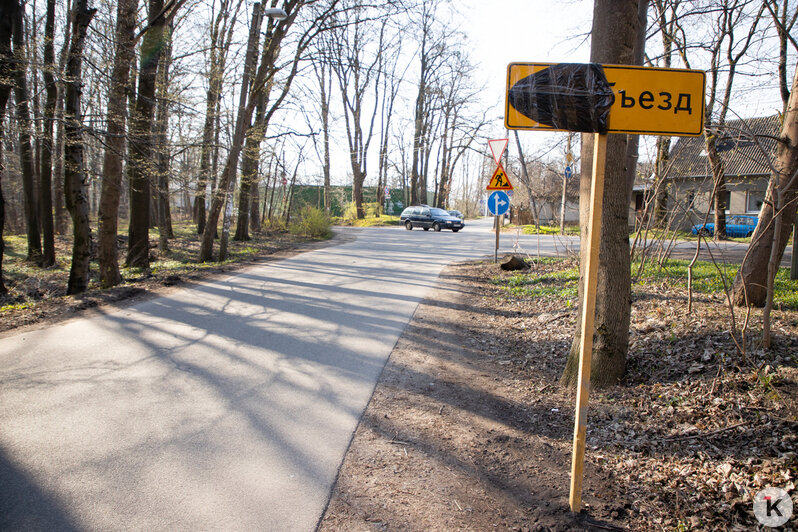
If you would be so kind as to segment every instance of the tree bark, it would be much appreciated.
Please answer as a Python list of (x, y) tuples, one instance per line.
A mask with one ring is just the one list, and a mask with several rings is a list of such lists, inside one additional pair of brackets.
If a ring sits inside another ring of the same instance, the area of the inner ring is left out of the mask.
[(13, 22), (13, 51), (15, 58), (14, 76), (20, 151), (20, 160), (24, 198), (24, 208), (26, 223), (27, 247), (27, 259), (40, 264), (42, 253), (39, 214), (39, 204), (36, 190), (33, 149), (32, 144), (32, 127), (28, 102), (30, 97), (27, 85), (25, 44), (23, 27), (24, 15), (24, 5), (15, 11)]
[[(609, 135), (607, 141), (606, 176), (601, 227), (595, 325), (591, 373), (591, 386), (599, 388), (618, 384), (625, 371), (631, 310), (630, 252), (628, 230), (628, 208), (637, 162), (637, 149), (638, 137), (634, 135)], [(591, 48), (591, 61), (597, 63), (642, 64), (648, 0), (595, 0)], [(579, 291), (580, 301), (584, 301), (584, 268), (587, 253), (590, 186), (592, 177), (590, 169), (593, 156), (593, 134), (582, 134), (580, 196), (581, 254)], [(578, 322), (567, 362), (561, 381), (564, 385), (573, 386), (577, 379), (581, 327)]]
[(0, 3), (0, 294), (8, 293), (4, 283), (3, 268), (3, 260), (5, 247), (3, 238), (5, 227), (5, 202), (2, 187), (2, 179), (5, 175), (3, 150), (5, 143), (4, 131), (5, 117), (5, 111), (13, 84), (12, 82), (14, 65), (12, 45), (13, 21), (19, 8), (18, 0)]
[(234, 237), (234, 241), (250, 241), (249, 230), (249, 218), (251, 214), (250, 204), (252, 188), (257, 186), (257, 179), (260, 156), (260, 144), (264, 135), (265, 103), (265, 96), (262, 92), (257, 95), (258, 100), (254, 123), (248, 129), (245, 148), (242, 155), (241, 182), (236, 230)]
[(66, 294), (75, 294), (83, 292), (88, 288), (91, 237), (90, 230), (88, 186), (88, 177), (84, 169), (81, 106), (82, 67), (81, 69), (83, 47), (88, 26), (96, 11), (87, 7), (87, 0), (77, 0), (71, 42), (66, 71), (65, 117), (64, 184), (67, 207), (73, 220), (73, 238), (72, 261)]
[(52, 199), (52, 161), (55, 111), (58, 91), (53, 74), (55, 70), (54, 36), (55, 16), (55, 0), (47, 0), (47, 6), (45, 26), (44, 61), (44, 67), (42, 72), (46, 95), (43, 120), (43, 133), (41, 141), (40, 180), (40, 213), (42, 229), (43, 245), (41, 264), (44, 268), (55, 265), (53, 204)]
[(106, 288), (120, 284), (122, 280), (118, 264), (118, 214), (121, 194), (126, 123), (126, 95), (129, 81), (130, 69), (135, 53), (133, 41), (136, 23), (137, 0), (118, 0), (116, 30), (116, 50), (114, 64), (112, 71), (107, 110), (107, 126), (106, 147), (104, 157), (101, 196), (98, 217), (99, 225), (98, 260), (101, 285)]
[[(733, 289), (734, 302), (739, 306), (764, 306), (766, 301), (767, 271), (773, 245), (775, 247), (774, 263), (779, 264), (788, 242), (798, 203), (798, 68), (796, 68), (789, 103), (785, 113), (774, 165), (774, 170), (751, 242), (747, 257), (735, 278)], [(773, 190), (777, 183), (780, 192), (781, 202), (784, 207), (781, 213), (774, 213)], [(774, 241), (775, 223), (781, 224), (779, 242)], [(793, 248), (793, 255), (798, 252)]]
[(162, 13), (164, 5), (163, 0), (150, 0), (148, 11), (149, 27), (143, 38), (135, 110), (131, 118), (131, 137), (129, 142), (128, 175), (130, 195), (130, 213), (128, 250), (126, 264), (130, 267), (149, 268), (149, 238), (151, 191), (151, 180), (155, 173), (152, 126), (154, 115), (154, 105), (158, 64), (163, 46), (166, 20)]
[(165, 45), (161, 54), (157, 78), (157, 106), (155, 127), (156, 131), (155, 138), (157, 146), (156, 151), (156, 185), (154, 197), (156, 220), (159, 231), (159, 243), (160, 253), (164, 256), (169, 253), (168, 241), (173, 235), (169, 197), (170, 153), (167, 134), (169, 122), (169, 74), (172, 57), (172, 29), (171, 25), (167, 30), (168, 34), (165, 38)]

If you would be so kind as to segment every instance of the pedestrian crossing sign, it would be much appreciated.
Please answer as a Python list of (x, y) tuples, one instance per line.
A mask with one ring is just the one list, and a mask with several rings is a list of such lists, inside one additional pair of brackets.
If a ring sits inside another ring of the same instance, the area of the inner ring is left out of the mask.
[(513, 187), (505, 171), (501, 165), (498, 165), (486, 189), (487, 190), (513, 190)]

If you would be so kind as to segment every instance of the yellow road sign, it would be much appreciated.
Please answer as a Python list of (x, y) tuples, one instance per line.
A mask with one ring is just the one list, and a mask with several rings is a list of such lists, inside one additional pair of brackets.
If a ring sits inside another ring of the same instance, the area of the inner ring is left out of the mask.
[(487, 190), (513, 190), (513, 187), (506, 173), (501, 165), (498, 165), (486, 189)]
[[(606, 79), (612, 88), (615, 99), (609, 111), (608, 133), (629, 133), (686, 136), (699, 136), (703, 131), (705, 72), (696, 70), (672, 69), (618, 65), (602, 65)], [(517, 97), (529, 84), (530, 78), (556, 64), (548, 63), (510, 63), (508, 67), (505, 124), (507, 129), (564, 130), (534, 120), (527, 115), (538, 116), (526, 109), (518, 109), (511, 104), (511, 91), (515, 91), (515, 102), (526, 101)], [(574, 91), (568, 92), (567, 86), (562, 92), (554, 91), (536, 99), (554, 107), (573, 108), (582, 96)]]

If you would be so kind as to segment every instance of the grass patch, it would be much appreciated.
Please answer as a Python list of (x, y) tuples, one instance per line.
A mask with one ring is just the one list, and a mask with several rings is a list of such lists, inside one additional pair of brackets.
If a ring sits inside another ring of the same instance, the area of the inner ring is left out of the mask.
[[(151, 259), (149, 269), (127, 268), (123, 265), (127, 249), (121, 241), (118, 249), (121, 274), (126, 284), (142, 281), (167, 281), (173, 276), (190, 278), (194, 274), (217, 269), (221, 266), (247, 261), (293, 247), (298, 243), (322, 239), (290, 234), (285, 231), (252, 233), (250, 240), (243, 242), (229, 241), (228, 259), (223, 262), (212, 261), (204, 263), (197, 263), (200, 245), (200, 237), (193, 222), (175, 220), (173, 224), (174, 238), (169, 239), (169, 251), (164, 256), (155, 246), (150, 249)], [(25, 235), (4, 235), (6, 245), (3, 264), (3, 277), (9, 293), (0, 299), (0, 314), (37, 306), (38, 301), (55, 299), (65, 296), (71, 261), (71, 236), (56, 235), (56, 266), (43, 269), (26, 260), (27, 252), (27, 240)], [(90, 264), (89, 289), (94, 290), (99, 289), (99, 270), (97, 262), (93, 259)], [(155, 228), (150, 230), (151, 247), (159, 241), (159, 230)], [(120, 236), (125, 237), (127, 232), (125, 223), (120, 223)], [(219, 244), (218, 240), (214, 242), (215, 252), (218, 253)]]
[(399, 216), (385, 215), (380, 215), (379, 217), (373, 216), (368, 216), (363, 219), (352, 219), (341, 217), (337, 217), (333, 219), (333, 224), (338, 225), (360, 227), (373, 227), (399, 225), (400, 224), (400, 220)]
[[(501, 288), (509, 297), (518, 298), (555, 297), (571, 300), (577, 297), (579, 273), (577, 266), (567, 266), (562, 259), (547, 259), (545, 263), (540, 259), (535, 260), (540, 264), (553, 265), (561, 261), (564, 266), (559, 270), (540, 273), (533, 270), (508, 276), (497, 276), (491, 279), (491, 283)], [(668, 260), (661, 267), (655, 262), (647, 262), (635, 284), (641, 286), (652, 284), (664, 284), (672, 288), (680, 288), (687, 292), (689, 260)], [(723, 294), (725, 277), (726, 287), (731, 287), (739, 266), (730, 264), (721, 274), (712, 262), (697, 261), (693, 268), (693, 292), (705, 294)], [(778, 308), (798, 310), (798, 281), (790, 280), (789, 268), (779, 268), (774, 285), (774, 306)], [(634, 261), (631, 265), (632, 278), (635, 279), (640, 265), (640, 261)]]
[[(520, 226), (514, 225), (509, 225), (504, 227), (503, 231), (512, 231), (521, 228), (522, 234), (529, 235), (534, 235), (538, 234), (545, 235), (560, 235), (560, 230), (559, 226), (549, 225), (542, 225), (538, 228), (534, 225), (524, 225)], [(580, 229), (578, 225), (565, 225), (565, 235), (580, 235)]]

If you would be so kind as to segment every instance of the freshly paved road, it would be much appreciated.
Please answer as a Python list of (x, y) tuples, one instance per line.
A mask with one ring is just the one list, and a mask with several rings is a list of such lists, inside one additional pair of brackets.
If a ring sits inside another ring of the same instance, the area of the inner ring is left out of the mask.
[[(3, 336), (0, 340), (0, 530), (312, 530), (320, 517), (348, 443), (389, 354), (420, 301), (434, 285), (441, 269), (452, 261), (492, 255), (494, 238), (487, 221), (472, 222), (460, 233), (381, 228), (343, 231), (343, 243), (203, 282), (121, 310)], [(577, 246), (576, 239), (522, 237), (519, 244), (529, 254), (552, 255)], [(502, 251), (510, 251), (516, 241), (513, 234), (502, 235)]]

